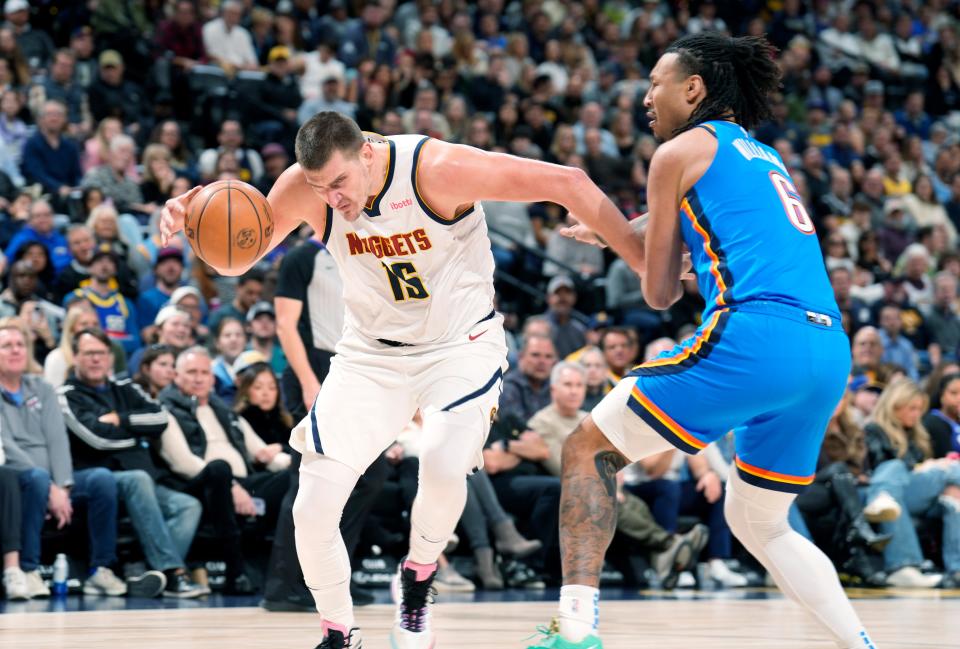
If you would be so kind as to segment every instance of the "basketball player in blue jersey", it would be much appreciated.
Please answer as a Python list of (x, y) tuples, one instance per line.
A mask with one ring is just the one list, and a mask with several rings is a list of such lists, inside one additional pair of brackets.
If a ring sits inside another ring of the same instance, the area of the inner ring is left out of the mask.
[[(643, 243), (614, 205), (581, 170), (481, 150), (414, 135), (383, 137), (362, 133), (354, 121), (338, 113), (321, 112), (303, 124), (296, 141), (297, 162), (280, 176), (267, 198), (275, 218), (271, 249), (305, 221), (322, 240), (339, 268), (345, 305), (344, 328), (331, 368), (307, 417), (292, 430), (291, 445), (303, 454), (299, 491), (294, 507), (297, 553), (304, 575), (322, 617), (323, 649), (361, 648), (349, 594), (350, 562), (338, 529), (343, 508), (358, 478), (420, 408), (423, 414), (418, 495), (412, 507), (410, 548), (398, 574), (399, 607), (390, 638), (390, 649), (432, 649), (435, 645), (428, 603), (438, 560), (458, 522), (466, 500), (466, 476), (482, 462), (482, 451), (499, 398), (502, 373), (506, 367), (506, 347), (501, 316), (494, 311), (493, 262), (481, 201), (555, 202), (567, 208), (608, 241), (635, 271), (642, 270)], [(164, 238), (181, 229), (193, 191), (167, 202), (160, 227)], [(239, 275), (245, 268), (225, 269)]]
[[(813, 481), (819, 450), (829, 417), (843, 393), (850, 366), (850, 350), (824, 266), (814, 227), (777, 152), (753, 139), (746, 130), (770, 115), (768, 95), (779, 86), (779, 74), (772, 49), (762, 38), (732, 38), (706, 33), (678, 39), (655, 64), (644, 103), (655, 135), (663, 141), (651, 161), (648, 188), (649, 218), (645, 233), (643, 287), (646, 300), (653, 308), (666, 309), (681, 297), (682, 249), (689, 248), (698, 284), (707, 304), (702, 324), (693, 337), (635, 369), (603, 399), (564, 444), (561, 509), (561, 545), (564, 575), (559, 616), (536, 647), (558, 649), (599, 649), (599, 575), (616, 523), (616, 473), (628, 464), (675, 447), (694, 454), (732, 429), (735, 435), (736, 467), (727, 484), (725, 515), (733, 532), (774, 578), (784, 593), (809, 611), (843, 649), (875, 648), (843, 591), (831, 562), (821, 551), (790, 528), (786, 514), (797, 493)], [(567, 235), (596, 243), (600, 242), (584, 223), (569, 229)]]

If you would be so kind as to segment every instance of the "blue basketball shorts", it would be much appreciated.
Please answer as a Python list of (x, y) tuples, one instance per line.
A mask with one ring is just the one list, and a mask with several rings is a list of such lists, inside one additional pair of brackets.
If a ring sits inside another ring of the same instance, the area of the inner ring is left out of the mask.
[[(737, 469), (742, 479), (752, 485), (797, 494), (813, 481), (820, 449), (827, 424), (844, 392), (850, 369), (850, 345), (838, 316), (822, 314), (775, 302), (750, 302), (714, 310), (692, 337), (631, 371), (606, 398), (595, 409), (594, 420), (611, 442), (633, 462), (641, 452), (636, 442), (631, 449), (631, 436), (647, 429), (638, 422), (642, 421), (679, 450), (695, 454), (730, 431), (734, 431)], [(607, 415), (614, 407), (625, 414), (619, 419)]]

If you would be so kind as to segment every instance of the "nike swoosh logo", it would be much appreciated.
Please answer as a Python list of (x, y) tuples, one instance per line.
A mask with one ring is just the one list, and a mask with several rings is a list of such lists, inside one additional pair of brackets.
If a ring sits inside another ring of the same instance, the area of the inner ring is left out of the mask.
[(473, 341), (477, 339), (486, 333), (489, 330), (484, 330), (484, 331), (478, 334), (474, 335), (468, 335), (469, 341)]

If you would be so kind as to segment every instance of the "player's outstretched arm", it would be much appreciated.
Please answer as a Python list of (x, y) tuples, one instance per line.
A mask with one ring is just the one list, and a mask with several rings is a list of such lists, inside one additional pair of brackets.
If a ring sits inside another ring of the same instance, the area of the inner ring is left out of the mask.
[(429, 204), (454, 211), (456, 207), (482, 200), (526, 202), (554, 202), (564, 207), (614, 249), (635, 272), (644, 274), (644, 248), (642, 242), (619, 210), (582, 170), (504, 154), (487, 152), (472, 147), (431, 140), (424, 149), (419, 176), (422, 190)]
[[(316, 232), (323, 232), (326, 218), (326, 206), (322, 199), (313, 192), (307, 184), (298, 164), (293, 164), (277, 180), (267, 198), (273, 216), (274, 228), (271, 240), (259, 257), (247, 267), (230, 269), (217, 269), (222, 275), (242, 275), (279, 244), (304, 221), (310, 224)], [(166, 246), (175, 234), (183, 230), (186, 216), (191, 200), (204, 186), (199, 185), (179, 196), (169, 199), (163, 208), (159, 227), (162, 245)]]

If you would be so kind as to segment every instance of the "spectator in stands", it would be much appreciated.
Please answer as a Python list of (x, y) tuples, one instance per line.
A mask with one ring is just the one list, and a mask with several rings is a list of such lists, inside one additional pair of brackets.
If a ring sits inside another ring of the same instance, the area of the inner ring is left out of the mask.
[(602, 351), (597, 346), (590, 346), (579, 355), (578, 362), (585, 368), (585, 377), (586, 389), (584, 402), (581, 408), (590, 412), (609, 390), (607, 379), (608, 368)]
[[(280, 444), (266, 445), (245, 421), (230, 410), (212, 392), (214, 382), (209, 353), (203, 347), (193, 347), (182, 352), (177, 358), (175, 383), (161, 391), (160, 399), (180, 425), (180, 432), (168, 427), (162, 438), (162, 454), (175, 476), (169, 480), (170, 485), (201, 499), (206, 517), (213, 525), (226, 564), (227, 592), (249, 595), (253, 586), (244, 573), (240, 541), (240, 528), (236, 516), (257, 517), (260, 530), (272, 529), (289, 479), (285, 470), (290, 464), (290, 456), (284, 453)], [(265, 508), (259, 515), (253, 497), (263, 499)]]
[[(59, 345), (48, 354), (44, 360), (43, 373), (44, 380), (56, 389), (63, 385), (74, 363), (72, 348), (72, 342), (75, 335), (85, 329), (92, 329), (100, 326), (98, 317), (92, 305), (87, 300), (76, 300), (68, 306), (64, 320)], [(122, 350), (115, 342), (111, 341), (114, 354), (113, 367), (115, 373), (123, 372), (126, 366), (126, 360)]]
[(143, 177), (140, 184), (140, 188), (144, 203), (162, 206), (166, 200), (172, 197), (173, 184), (176, 178), (176, 172), (172, 165), (172, 152), (163, 144), (154, 143), (149, 145), (144, 149), (142, 157)]
[(14, 259), (21, 247), (30, 242), (40, 242), (45, 246), (54, 268), (58, 272), (68, 265), (70, 260), (66, 239), (54, 228), (53, 209), (48, 201), (36, 200), (30, 207), (28, 223), (18, 231), (11, 240), (4, 252), (7, 259)]
[(228, 317), (244, 322), (248, 312), (261, 298), (264, 280), (264, 274), (257, 270), (250, 270), (238, 279), (235, 297), (231, 303), (222, 306), (211, 315), (208, 323), (211, 328), (216, 330), (221, 320)]
[[(67, 245), (71, 260), (68, 266), (59, 272), (52, 291), (53, 301), (59, 304), (63, 303), (65, 297), (81, 286), (83, 282), (88, 280), (90, 275), (89, 266), (97, 246), (92, 229), (85, 225), (77, 224), (70, 226), (67, 232)], [(133, 278), (126, 268), (119, 268), (117, 277), (118, 289), (127, 297), (133, 299), (137, 294), (137, 286)]]
[(565, 440), (589, 412), (582, 409), (586, 391), (586, 372), (581, 364), (562, 361), (553, 366), (550, 377), (550, 388), (551, 400), (550, 405), (536, 412), (527, 423), (529, 429), (539, 434), (549, 451), (549, 457), (543, 461), (544, 468), (552, 475), (560, 476), (561, 451)]
[(604, 113), (603, 108), (598, 102), (587, 102), (580, 111), (580, 119), (573, 127), (573, 133), (577, 143), (577, 153), (583, 155), (586, 151), (586, 132), (590, 129), (598, 129), (600, 136), (600, 150), (608, 156), (617, 157), (618, 151), (615, 138), (611, 132), (602, 127)]
[(948, 271), (941, 271), (934, 276), (934, 300), (927, 313), (927, 323), (933, 342), (939, 346), (945, 359), (956, 360), (960, 346), (960, 317), (957, 312), (958, 281), (957, 276)]
[(155, 285), (139, 294), (137, 301), (138, 325), (141, 330), (152, 325), (157, 314), (164, 305), (169, 301), (172, 294), (182, 283), (184, 267), (182, 251), (177, 248), (170, 247), (159, 250), (154, 266)]
[(22, 260), (28, 262), (37, 275), (37, 281), (34, 292), (45, 299), (49, 299), (52, 295), (50, 287), (54, 281), (56, 272), (51, 262), (50, 256), (45, 245), (38, 241), (31, 241), (20, 247), (12, 259), (8, 259), (7, 263), (11, 265)]
[(64, 135), (67, 116), (66, 107), (60, 102), (51, 100), (44, 102), (38, 120), (38, 131), (24, 143), (22, 169), (27, 182), (39, 182), (45, 191), (61, 202), (79, 185), (81, 179), (80, 152), (75, 142)]
[(125, 78), (123, 57), (115, 50), (104, 50), (99, 56), (99, 74), (88, 90), (90, 109), (93, 119), (98, 122), (107, 117), (115, 117), (120, 119), (130, 133), (137, 134), (142, 127), (148, 130), (152, 127), (151, 112), (145, 92), (138, 84)]
[(61, 102), (67, 107), (68, 127), (72, 136), (83, 135), (89, 132), (92, 126), (90, 117), (85, 106), (85, 90), (74, 80), (75, 55), (68, 49), (60, 49), (54, 54), (49, 73), (36, 87), (40, 94), (35, 100), (57, 100)]
[(363, 59), (370, 59), (379, 64), (392, 64), (396, 58), (397, 46), (392, 37), (383, 27), (389, 17), (389, 10), (378, 0), (374, 0), (365, 3), (360, 18), (349, 23), (340, 38), (339, 58), (349, 67), (356, 67)]
[(549, 283), (547, 289), (547, 298), (548, 310), (542, 315), (550, 322), (552, 338), (557, 356), (562, 359), (584, 346), (586, 342), (585, 336), (587, 328), (585, 324), (586, 317), (575, 310), (577, 295), (575, 284), (568, 275), (556, 275)]
[(170, 297), (169, 304), (178, 307), (188, 313), (190, 317), (190, 325), (193, 337), (199, 342), (206, 342), (210, 332), (208, 327), (203, 323), (204, 317), (204, 305), (202, 296), (199, 290), (193, 286), (181, 286), (173, 291)]
[[(22, 507), (20, 568), (25, 572), (28, 587), (35, 596), (50, 596), (37, 570), (41, 556), (41, 532), (48, 513), (59, 530), (71, 523), (75, 505), (86, 507), (90, 554), (91, 576), (84, 581), (84, 594), (122, 596), (129, 588), (110, 570), (116, 561), (117, 511), (117, 487), (113, 475), (103, 467), (73, 471), (65, 423), (54, 390), (40, 378), (26, 373), (28, 356), (27, 343), (20, 328), (8, 319), (0, 323), (0, 387), (4, 391), (0, 403), (0, 434), (6, 465), (19, 471)], [(157, 593), (163, 587), (160, 579), (150, 576), (137, 585)]]
[(118, 134), (110, 141), (108, 159), (107, 163), (92, 169), (83, 177), (82, 186), (86, 187), (93, 186), (99, 187), (107, 198), (111, 200), (119, 213), (133, 213), (145, 218), (158, 209), (158, 203), (145, 203), (139, 184), (126, 176), (127, 169), (135, 162), (136, 145), (132, 138), (124, 134)]
[(200, 520), (202, 509), (199, 501), (193, 497), (156, 484), (164, 469), (154, 464), (152, 449), (168, 425), (176, 425), (159, 404), (148, 397), (130, 379), (116, 380), (109, 377), (112, 361), (110, 339), (98, 328), (83, 330), (73, 337), (72, 350), (76, 361), (73, 374), (58, 391), (68, 431), (74, 436), (71, 446), (74, 465), (79, 469), (102, 467), (112, 472), (150, 568), (164, 573), (164, 597), (195, 598), (204, 594), (204, 589), (193, 583), (187, 573), (184, 561)]
[(30, 24), (29, 3), (25, 0), (6, 0), (4, 7), (4, 13), (8, 25), (12, 26), (18, 47), (29, 64), (32, 70), (44, 69), (54, 53), (54, 44), (49, 34), (45, 31), (32, 29)]
[(3, 154), (0, 164), (0, 170), (7, 175), (12, 183), (17, 187), (23, 187), (24, 180), (20, 167), (26, 142), (33, 130), (19, 117), (23, 107), (23, 102), (20, 94), (11, 88), (0, 91), (0, 150)]
[[(85, 142), (81, 165), (85, 174), (99, 166), (108, 164), (110, 143), (114, 137), (123, 133), (123, 123), (116, 117), (105, 117), (99, 121), (94, 134)], [(124, 172), (132, 177), (137, 173), (135, 168), (129, 168)]]
[(217, 396), (229, 406), (233, 404), (237, 388), (234, 364), (247, 347), (247, 336), (243, 321), (230, 317), (225, 317), (220, 320), (214, 330), (214, 344), (217, 355), (213, 361), (212, 369), (215, 381), (214, 390)]
[(943, 375), (938, 382), (936, 388), (938, 406), (930, 410), (923, 418), (922, 423), (930, 435), (931, 447), (931, 457), (936, 458), (943, 458), (952, 453), (960, 453), (960, 373), (953, 372)]
[(851, 270), (845, 266), (837, 266), (829, 272), (830, 281), (834, 291), (834, 295), (841, 313), (845, 329), (849, 335), (856, 333), (860, 328), (868, 324), (871, 319), (871, 311), (865, 302), (853, 296), (851, 290), (853, 284)]
[(266, 444), (280, 444), (288, 455), (292, 450), (289, 443), (290, 431), (295, 423), (290, 413), (284, 409), (280, 399), (280, 387), (276, 375), (268, 364), (261, 362), (255, 362), (245, 366), (241, 363), (236, 363), (237, 377), (237, 393), (235, 399), (234, 409), (257, 433)]
[(273, 369), (277, 376), (281, 375), (285, 369), (287, 364), (283, 351), (277, 340), (277, 322), (276, 315), (272, 302), (262, 301), (255, 304), (248, 312), (246, 318), (247, 327), (250, 339), (249, 344), (250, 349), (259, 352)]
[(840, 166), (833, 166), (830, 171), (831, 182), (830, 187), (830, 192), (821, 199), (824, 209), (825, 216), (832, 217), (850, 217), (853, 206), (852, 192), (853, 186), (850, 172)]
[(901, 309), (895, 305), (887, 305), (880, 310), (880, 326), (879, 335), (883, 348), (882, 362), (893, 364), (903, 369), (912, 380), (917, 381), (919, 377), (917, 353), (911, 342), (901, 335), (902, 325)]
[(46, 587), (40, 581), (41, 589), (35, 584), (31, 590), (27, 578), (20, 565), (21, 531), (21, 515), (22, 509), (18, 471), (4, 465), (5, 461), (2, 445), (0, 443), (0, 531), (0, 552), (3, 562), (3, 590), (8, 601), (25, 600), (44, 595)]
[[(300, 105), (297, 111), (297, 123), (302, 124), (308, 120), (316, 113), (324, 111), (340, 112), (352, 118), (356, 115), (357, 105), (343, 99), (343, 84), (341, 79), (335, 76), (329, 76), (321, 81), (319, 93), (315, 93), (314, 97), (306, 100)], [(380, 86), (370, 86), (376, 88)]]
[(174, 4), (172, 17), (159, 23), (155, 34), (156, 56), (168, 56), (172, 65), (170, 83), (174, 106), (179, 118), (190, 117), (188, 109), (192, 103), (189, 88), (188, 74), (196, 65), (205, 63), (207, 58), (203, 42), (202, 26), (197, 17), (197, 8), (192, 0), (177, 0)]
[(86, 90), (92, 83), (96, 76), (97, 62), (94, 56), (95, 49), (92, 29), (85, 24), (74, 29), (70, 34), (69, 49), (75, 54), (75, 77), (80, 86)]
[(331, 78), (336, 78), (342, 82), (346, 81), (346, 69), (343, 63), (336, 58), (336, 46), (332, 41), (322, 40), (317, 45), (315, 51), (306, 53), (300, 57), (300, 62), (304, 68), (299, 80), (301, 94), (305, 100), (313, 99), (319, 96), (321, 91), (321, 85)]
[(218, 137), (219, 147), (204, 150), (201, 154), (198, 163), (199, 171), (203, 179), (208, 180), (215, 178), (217, 163), (222, 154), (227, 152), (235, 154), (240, 171), (240, 179), (246, 182), (257, 183), (263, 175), (263, 163), (258, 153), (253, 149), (244, 147), (244, 132), (239, 120), (227, 119), (221, 125)]
[(884, 348), (883, 342), (877, 329), (871, 326), (864, 326), (854, 334), (852, 344), (852, 374), (867, 374), (872, 380), (877, 380)]
[(622, 327), (610, 327), (603, 334), (599, 342), (609, 369), (608, 382), (614, 385), (632, 368), (637, 359), (639, 351), (639, 341), (634, 330)]
[[(195, 343), (191, 323), (191, 315), (172, 300), (177, 294), (176, 290), (171, 298), (171, 302), (162, 308), (158, 312), (153, 322), (153, 326), (145, 330), (149, 335), (145, 341), (169, 347), (178, 353)], [(128, 363), (131, 374), (136, 374), (146, 349), (142, 347), (131, 355)]]
[(277, 143), (269, 143), (263, 147), (261, 154), (264, 165), (264, 173), (256, 187), (265, 195), (268, 195), (274, 184), (283, 172), (290, 166), (289, 162), (290, 158), (288, 153), (284, 147)]
[(259, 136), (260, 141), (271, 141), (290, 142), (295, 137), (298, 126), (298, 110), (301, 106), (302, 100), (299, 87), (292, 73), (290, 64), (291, 52), (287, 46), (277, 45), (270, 50), (268, 57), (268, 69), (266, 77), (252, 89), (246, 99), (250, 106), (249, 117), (257, 123), (255, 131)]
[[(943, 560), (950, 586), (954, 588), (960, 573), (960, 468), (955, 460), (931, 459), (931, 439), (920, 419), (926, 406), (926, 396), (914, 382), (900, 378), (889, 384), (878, 402), (872, 421), (866, 428), (868, 463), (873, 469), (868, 492), (868, 503), (883, 492), (893, 497), (903, 514), (882, 524), (883, 530), (894, 535), (884, 552), (889, 585), (901, 587), (936, 587), (941, 581), (941, 575), (922, 574), (918, 567), (924, 560), (911, 516), (932, 515), (943, 519)], [(938, 500), (943, 504), (936, 508)]]
[(947, 243), (950, 248), (955, 248), (958, 240), (958, 233), (945, 208), (934, 194), (934, 187), (928, 175), (920, 174), (914, 179), (913, 192), (903, 197), (904, 206), (911, 214), (918, 228), (930, 227), (943, 228), (947, 238)]
[(896, 111), (894, 115), (897, 124), (903, 129), (907, 136), (915, 135), (928, 140), (933, 120), (925, 111), (924, 100), (924, 92), (917, 90), (909, 93), (906, 98), (903, 109)]
[(511, 417), (521, 422), (526, 422), (535, 413), (550, 404), (549, 376), (552, 369), (557, 360), (556, 350), (550, 337), (537, 334), (524, 336), (517, 369), (509, 370), (504, 378), (503, 392), (501, 396), (499, 413), (501, 418)]
[(258, 68), (259, 62), (255, 53), (251, 36), (247, 29), (240, 24), (243, 14), (243, 4), (237, 0), (225, 0), (221, 5), (221, 16), (204, 24), (202, 30), (203, 45), (208, 57), (232, 76), (236, 70), (252, 70)]
[(97, 247), (92, 256), (89, 266), (90, 278), (65, 298), (67, 304), (75, 299), (85, 299), (95, 306), (102, 328), (110, 338), (120, 343), (128, 357), (140, 347), (141, 343), (134, 303), (117, 290), (117, 276), (118, 260), (111, 248), (107, 247)]
[(134, 381), (153, 399), (157, 399), (160, 392), (173, 382), (175, 375), (175, 364), (176, 352), (171, 346), (160, 344), (153, 344), (148, 347), (142, 356), (139, 367), (134, 377)]
[[(162, 144), (170, 153), (169, 163), (177, 174), (186, 175), (192, 178), (196, 175), (195, 165), (196, 161), (194, 156), (183, 136), (179, 123), (174, 120), (166, 120), (161, 122), (155, 127), (150, 139), (150, 143)], [(177, 195), (171, 187), (171, 195)], [(146, 151), (144, 157), (146, 158)]]
[(37, 293), (39, 281), (37, 272), (31, 262), (24, 258), (14, 262), (8, 275), (8, 287), (0, 295), (0, 317), (19, 316), (28, 324), (34, 337), (34, 344), (38, 360), (42, 360), (50, 349), (56, 347), (56, 340), (64, 314), (63, 309), (49, 302)]

